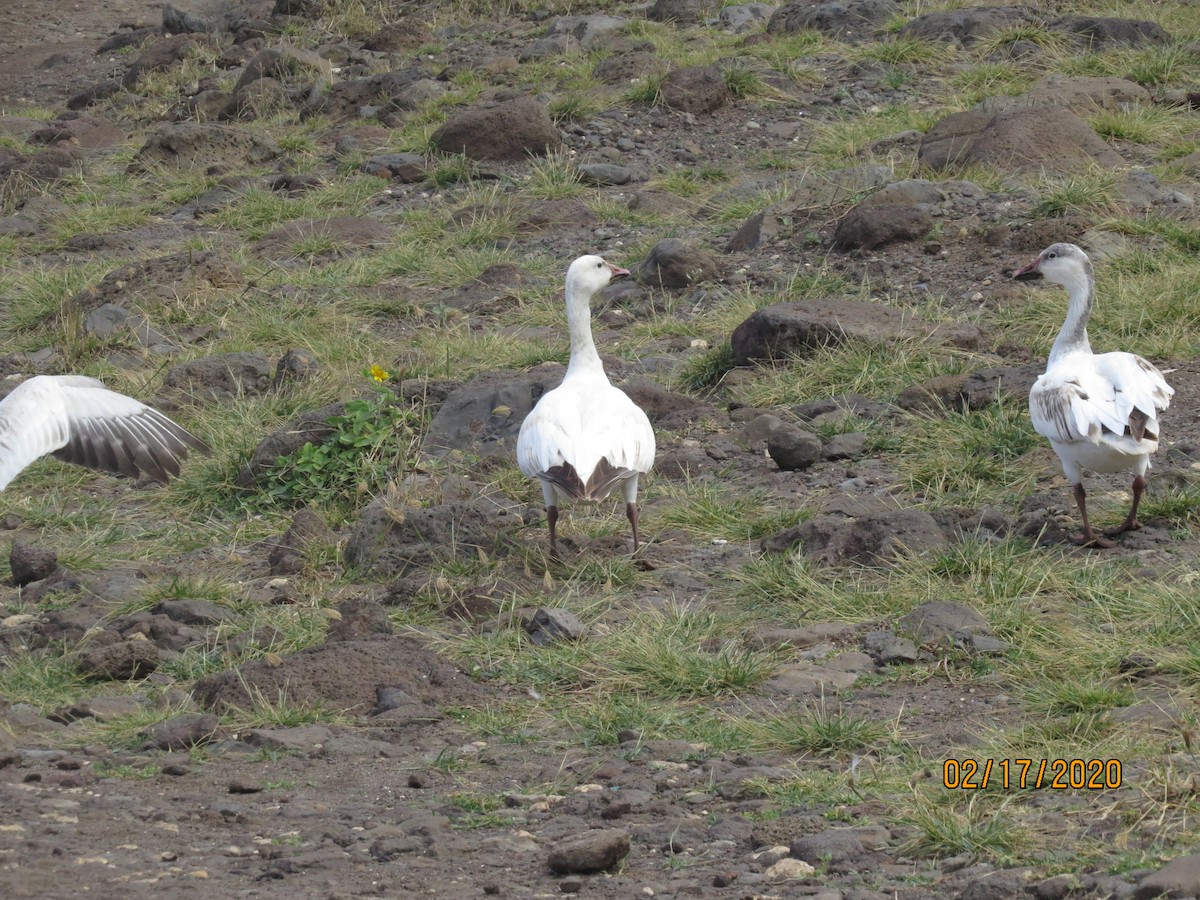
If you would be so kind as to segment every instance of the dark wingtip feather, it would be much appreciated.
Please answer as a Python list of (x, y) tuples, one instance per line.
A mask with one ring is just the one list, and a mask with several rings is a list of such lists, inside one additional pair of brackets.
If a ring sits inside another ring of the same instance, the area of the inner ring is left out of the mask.
[(163, 483), (180, 474), (180, 463), (187, 458), (190, 449), (209, 457), (212, 452), (208, 445), (158, 411), (150, 407), (135, 415), (121, 419), (92, 419), (76, 426), (67, 445), (54, 452), (56, 458), (90, 468), (136, 477), (142, 475)]

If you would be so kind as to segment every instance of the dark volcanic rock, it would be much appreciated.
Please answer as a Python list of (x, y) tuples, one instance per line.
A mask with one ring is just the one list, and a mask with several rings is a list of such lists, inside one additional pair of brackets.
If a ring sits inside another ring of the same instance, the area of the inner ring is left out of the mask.
[(145, 747), (163, 750), (183, 750), (211, 741), (219, 725), (219, 718), (210, 714), (197, 713), (177, 716), (150, 726), (141, 732)]
[(789, 471), (806, 469), (822, 458), (822, 441), (816, 434), (787, 423), (782, 424), (773, 430), (767, 438), (767, 449), (770, 456), (782, 470)]
[(679, 24), (693, 24), (702, 22), (713, 6), (708, 0), (656, 0), (653, 4), (645, 13), (647, 19), (659, 22), (671, 22)]
[(392, 635), (394, 630), (391, 620), (386, 609), (376, 601), (363, 597), (357, 597), (340, 604), (336, 611), (337, 615), (330, 623), (326, 639), (329, 642), (359, 640)]
[(433, 133), (429, 144), (444, 153), (455, 154), (461, 153), (474, 160), (524, 161), (531, 155), (540, 156), (558, 149), (562, 143), (562, 136), (542, 105), (531, 97), (521, 97), (501, 103), (468, 110), (452, 117)]
[(465, 552), (474, 553), (481, 549), (490, 555), (501, 549), (512, 539), (512, 533), (522, 522), (521, 509), (517, 504), (489, 498), (424, 507), (405, 506), (388, 497), (373, 500), (363, 511), (346, 544), (345, 555), (347, 563), (366, 568), (378, 575), (400, 575), (413, 565), (428, 564), (435, 558)]
[(1103, 48), (1113, 46), (1135, 46), (1150, 45), (1161, 46), (1171, 43), (1172, 36), (1157, 23), (1153, 21), (1079, 15), (1073, 15), (1057, 20), (1050, 26), (1052, 30), (1064, 32), (1077, 38), (1092, 52), (1098, 52)]
[(280, 154), (279, 147), (270, 139), (254, 131), (244, 130), (233, 126), (195, 123), (178, 123), (162, 126), (150, 135), (129, 166), (131, 172), (140, 173), (157, 167), (203, 169), (214, 166), (225, 168), (241, 168), (254, 166), (273, 159)]
[(277, 575), (294, 574), (303, 570), (305, 562), (305, 554), (309, 546), (316, 544), (330, 545), (336, 542), (336, 536), (320, 516), (309, 508), (303, 507), (294, 514), (290, 527), (277, 544), (273, 546), (268, 556), (271, 573)]
[(509, 456), (514, 450), (521, 423), (544, 393), (558, 386), (565, 372), (563, 366), (546, 364), (523, 374), (503, 372), (483, 374), (451, 393), (442, 404), (428, 428), (422, 446), (422, 453), (440, 458), (455, 450), (467, 451), (486, 456)]
[(918, 151), (918, 161), (936, 171), (951, 166), (983, 165), (995, 167), (1006, 172), (1040, 171), (1044, 169), (1067, 170), (1094, 164), (1107, 167), (1123, 165), (1123, 159), (1082, 119), (1065, 108), (1048, 117), (1044, 110), (1021, 108), (996, 114), (974, 109), (942, 118), (925, 136)]
[(269, 361), (263, 354), (235, 352), (196, 359), (173, 367), (167, 373), (164, 379), (164, 388), (184, 395), (194, 400), (219, 400), (245, 396), (253, 396), (266, 392), (271, 385), (272, 369)]
[(147, 640), (129, 640), (118, 643), (91, 649), (84, 652), (79, 661), (80, 672), (87, 677), (97, 680), (110, 680), (121, 681), (144, 676), (154, 671), (161, 661), (160, 653), (156, 645)]
[(964, 324), (931, 324), (895, 308), (873, 303), (825, 298), (816, 300), (780, 303), (758, 310), (736, 328), (731, 337), (735, 365), (747, 365), (756, 360), (786, 359), (791, 356), (806, 357), (820, 347), (858, 340), (875, 344), (884, 344), (900, 340), (930, 341), (966, 349), (977, 349), (983, 337), (976, 326)]
[(767, 33), (790, 34), (812, 29), (845, 40), (852, 41), (868, 39), (891, 18), (900, 14), (900, 7), (891, 0), (794, 0), (775, 11), (768, 22)]
[(733, 98), (721, 70), (713, 66), (697, 66), (671, 70), (663, 79), (660, 85), (661, 103), (669, 108), (696, 115), (711, 113), (725, 105)]
[(917, 241), (925, 237), (933, 227), (934, 221), (930, 211), (922, 206), (903, 204), (874, 204), (854, 207), (838, 224), (833, 241), (834, 249), (842, 252), (856, 250), (871, 251), (894, 243)]
[(550, 869), (557, 874), (598, 872), (613, 867), (629, 854), (631, 843), (629, 833), (622, 829), (605, 829), (585, 832), (561, 839), (552, 848), (547, 858)]
[(10, 567), (12, 574), (12, 583), (19, 587), (47, 578), (57, 569), (57, 554), (53, 549), (24, 543), (18, 541), (13, 543), (10, 552)]
[(690, 246), (683, 240), (673, 238), (660, 241), (653, 247), (647, 257), (634, 268), (633, 275), (640, 283), (668, 289), (682, 288), (715, 278), (720, 270), (715, 259), (707, 252)]
[(958, 603), (937, 601), (920, 605), (900, 619), (898, 625), (902, 631), (912, 634), (919, 643), (937, 643), (958, 633), (991, 634), (991, 629), (986, 619), (972, 608)]
[(1032, 23), (1036, 20), (1036, 12), (1025, 7), (983, 6), (960, 9), (940, 10), (917, 16), (905, 24), (899, 31), (900, 36), (908, 38), (944, 40), (962, 46), (969, 45), (998, 31), (1015, 26)]
[(939, 551), (948, 546), (949, 541), (932, 516), (922, 510), (903, 509), (886, 511), (853, 518), (836, 515), (822, 515), (764, 539), (760, 544), (765, 552), (783, 552), (798, 544), (804, 553), (824, 564), (831, 565), (850, 562), (869, 565), (892, 561), (905, 555)]
[(532, 617), (522, 625), (533, 643), (542, 646), (565, 640), (578, 640), (585, 634), (585, 627), (575, 614), (566, 609), (541, 607), (535, 611)]
[(1179, 898), (1200, 896), (1200, 854), (1179, 856), (1157, 871), (1148, 875), (1139, 882), (1133, 897), (1137, 900), (1149, 900), (1161, 897)]

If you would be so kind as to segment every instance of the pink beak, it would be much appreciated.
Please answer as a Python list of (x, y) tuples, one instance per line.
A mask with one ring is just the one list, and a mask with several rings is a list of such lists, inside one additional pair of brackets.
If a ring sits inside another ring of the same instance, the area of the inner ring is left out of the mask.
[(1015, 280), (1033, 280), (1041, 277), (1039, 266), (1042, 260), (1040, 254), (1034, 261), (1013, 273), (1011, 277)]
[(608, 263), (613, 279), (614, 278), (631, 275), (627, 269)]

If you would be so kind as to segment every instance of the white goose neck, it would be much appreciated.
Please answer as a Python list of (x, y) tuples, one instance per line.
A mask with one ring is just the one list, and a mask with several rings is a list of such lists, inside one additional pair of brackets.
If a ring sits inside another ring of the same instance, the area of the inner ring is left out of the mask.
[(1090, 264), (1086, 264), (1066, 274), (1061, 282), (1068, 292), (1068, 307), (1066, 319), (1048, 357), (1052, 360), (1073, 353), (1092, 353), (1087, 333), (1087, 324), (1092, 310), (1094, 289), (1094, 278)]
[(568, 282), (566, 290), (566, 302), (571, 351), (567, 377), (587, 375), (606, 377), (603, 369), (603, 365), (594, 342), (590, 320), (590, 304), (591, 294), (572, 282)]

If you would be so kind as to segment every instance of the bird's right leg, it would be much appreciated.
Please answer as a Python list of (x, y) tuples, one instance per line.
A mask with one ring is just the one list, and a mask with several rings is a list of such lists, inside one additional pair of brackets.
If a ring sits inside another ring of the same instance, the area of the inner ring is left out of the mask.
[(556, 526), (559, 514), (557, 506), (550, 505), (546, 508), (549, 531), (550, 547), (550, 553), (552, 557), (557, 558), (556, 533)]
[(1137, 530), (1142, 527), (1137, 517), (1137, 510), (1146, 485), (1146, 478), (1141, 474), (1135, 476), (1132, 483), (1132, 502), (1130, 511), (1124, 522), (1114, 529), (1105, 533), (1109, 536), (1115, 536), (1131, 530)]
[(557, 504), (557, 496), (553, 484), (543, 480), (542, 485), (544, 504), (546, 509), (550, 543), (550, 553), (553, 558), (557, 558), (556, 527), (559, 516)]
[(1096, 533), (1090, 526), (1085, 504), (1086, 492), (1081, 482), (1074, 485), (1074, 495), (1079, 509), (1083, 524), (1083, 533), (1072, 538), (1073, 542), (1084, 547), (1096, 547), (1108, 549), (1116, 546), (1114, 542)]

